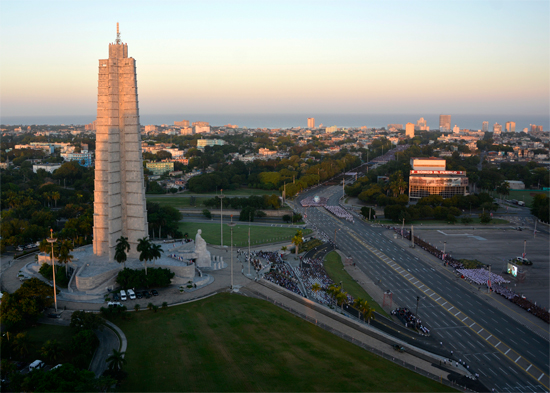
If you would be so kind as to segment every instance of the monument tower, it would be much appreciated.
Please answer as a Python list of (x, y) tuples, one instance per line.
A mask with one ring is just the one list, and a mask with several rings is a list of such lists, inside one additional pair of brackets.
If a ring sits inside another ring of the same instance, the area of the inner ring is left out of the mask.
[(109, 44), (109, 59), (99, 60), (98, 100), (97, 107), (95, 178), (94, 205), (93, 250), (95, 255), (108, 257), (109, 261), (113, 261), (116, 240), (122, 236), (127, 237), (131, 247), (129, 257), (138, 256), (137, 247), (138, 239), (147, 236), (147, 221), (142, 160), (135, 60), (128, 57), (128, 45), (121, 42), (118, 23), (116, 42)]

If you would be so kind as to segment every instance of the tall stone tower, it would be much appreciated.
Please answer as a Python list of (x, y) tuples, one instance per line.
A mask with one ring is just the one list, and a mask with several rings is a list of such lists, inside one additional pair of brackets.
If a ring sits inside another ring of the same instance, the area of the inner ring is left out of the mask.
[(97, 107), (95, 176), (94, 207), (93, 250), (95, 255), (108, 257), (109, 261), (113, 261), (116, 240), (122, 236), (127, 237), (131, 247), (129, 257), (135, 257), (139, 254), (136, 249), (138, 239), (147, 236), (147, 221), (142, 160), (135, 60), (128, 57), (127, 44), (121, 42), (118, 24), (116, 42), (109, 44), (109, 59), (99, 60), (98, 100)]

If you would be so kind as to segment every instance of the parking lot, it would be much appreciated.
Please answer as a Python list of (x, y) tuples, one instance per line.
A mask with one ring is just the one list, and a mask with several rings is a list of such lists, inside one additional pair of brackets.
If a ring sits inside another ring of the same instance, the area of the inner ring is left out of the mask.
[[(421, 229), (415, 226), (415, 235), (421, 238), (442, 250), (446, 247), (446, 251), (457, 259), (476, 259), (485, 264), (490, 264), (493, 272), (500, 274), (506, 279), (511, 281), (510, 286), (516, 293), (523, 294), (529, 299), (544, 307), (549, 308), (550, 240), (549, 235), (538, 233), (535, 239), (532, 231), (519, 231), (511, 229), (468, 229), (456, 227), (448, 229)], [(526, 239), (526, 257), (533, 262), (533, 266), (520, 266), (526, 272), (525, 281), (521, 283), (518, 279), (506, 274), (506, 261), (522, 255)]]

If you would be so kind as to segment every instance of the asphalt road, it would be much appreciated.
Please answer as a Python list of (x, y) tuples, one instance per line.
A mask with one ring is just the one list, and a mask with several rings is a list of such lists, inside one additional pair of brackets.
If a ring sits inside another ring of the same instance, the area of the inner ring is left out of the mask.
[[(465, 288), (449, 276), (435, 269), (428, 263), (422, 260), (422, 256), (402, 247), (384, 235), (385, 228), (374, 227), (357, 219), (353, 223), (337, 218), (322, 208), (307, 208), (307, 221), (321, 230), (330, 238), (334, 239), (334, 230), (338, 230), (336, 242), (341, 251), (352, 257), (357, 266), (374, 281), (380, 280), (382, 289), (390, 289), (397, 302), (408, 307), (415, 313), (418, 295), (420, 298), (418, 316), (436, 338), (443, 342), (446, 348), (453, 351), (456, 358), (467, 362), (472, 370), (480, 374), (481, 381), (488, 387), (500, 392), (536, 392), (549, 391), (549, 342), (537, 335), (508, 315), (484, 302), (483, 298)], [(329, 186), (311, 190), (300, 196), (298, 200), (311, 195), (329, 197), (329, 205), (337, 205), (342, 193), (342, 186)], [(297, 202), (296, 209), (302, 212), (306, 211)]]

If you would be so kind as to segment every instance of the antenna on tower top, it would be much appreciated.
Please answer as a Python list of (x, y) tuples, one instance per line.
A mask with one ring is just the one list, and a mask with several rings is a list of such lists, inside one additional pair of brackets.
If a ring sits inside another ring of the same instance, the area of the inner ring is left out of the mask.
[(120, 44), (121, 42), (119, 28), (119, 24), (117, 21), (117, 33), (116, 44)]

